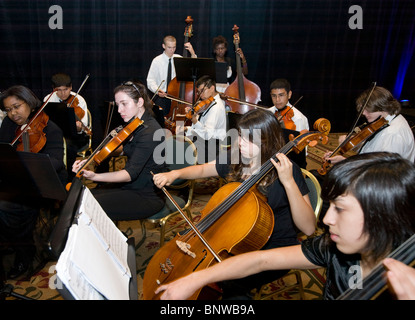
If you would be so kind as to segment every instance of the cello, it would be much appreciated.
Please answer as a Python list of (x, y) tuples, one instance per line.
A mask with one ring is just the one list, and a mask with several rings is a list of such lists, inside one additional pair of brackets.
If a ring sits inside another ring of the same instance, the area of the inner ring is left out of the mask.
[[(258, 174), (253, 175), (242, 183), (236, 182), (229, 183), (222, 187), (215, 193), (201, 212), (203, 217), (195, 226), (186, 216), (177, 204), (173, 200), (173, 203), (192, 228), (179, 233), (156, 252), (148, 264), (143, 281), (143, 299), (159, 299), (159, 294), (155, 296), (155, 291), (159, 285), (172, 281), (198, 270), (207, 268), (215, 263), (219, 263), (229, 256), (259, 249), (268, 241), (273, 229), (274, 219), (272, 210), (266, 201), (266, 197), (261, 194), (256, 188), (257, 184), (273, 167), (271, 160), (267, 160), (261, 167)], [(286, 144), (279, 152), (287, 154), (293, 149), (298, 153), (307, 145), (313, 146), (317, 144), (316, 138), (327, 144), (328, 136), (319, 132), (306, 132)], [(190, 299), (212, 299), (212, 294), (218, 296), (211, 285), (197, 291)], [(320, 119), (319, 130), (326, 130), (325, 120)], [(171, 199), (165, 189), (163, 189), (167, 196)]]
[[(171, 105), (169, 113), (166, 118), (168, 119), (165, 123), (166, 128), (175, 133), (171, 125), (174, 124), (178, 121), (184, 121), (186, 112), (185, 111), (186, 104), (181, 101), (193, 101), (193, 82), (189, 81), (178, 81), (176, 76), (170, 82), (167, 89), (168, 94), (167, 98), (172, 97), (176, 97), (176, 99), (171, 99)], [(184, 43), (188, 43), (193, 34), (193, 25), (192, 27), (193, 20), (191, 16), (187, 16), (186, 21), (185, 19), (186, 25), (184, 35)], [(183, 56), (184, 58), (188, 57), (188, 52), (185, 47), (183, 50)]]
[[(244, 104), (243, 102), (249, 102), (253, 104), (257, 104), (261, 98), (261, 91), (258, 85), (251, 81), (247, 79), (243, 74), (241, 64), (241, 60), (240, 56), (236, 52), (236, 62), (237, 76), (233, 83), (229, 85), (226, 89), (224, 93), (227, 96), (235, 98), (242, 101), (238, 103), (233, 101), (227, 100), (227, 103), (231, 110), (236, 113), (243, 114), (252, 109), (248, 104)], [(233, 38), (233, 42), (235, 46), (236, 51), (239, 47), (240, 39), (238, 29), (239, 31), (239, 27), (235, 24), (233, 28), (234, 33)]]

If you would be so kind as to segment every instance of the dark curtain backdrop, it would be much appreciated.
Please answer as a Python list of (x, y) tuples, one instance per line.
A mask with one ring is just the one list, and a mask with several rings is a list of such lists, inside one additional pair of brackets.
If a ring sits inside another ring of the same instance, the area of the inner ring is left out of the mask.
[[(262, 104), (270, 106), (269, 87), (273, 80), (280, 77), (288, 78), (292, 85), (294, 102), (299, 96), (305, 96), (298, 106), (308, 117), (311, 125), (320, 117), (329, 118), (334, 132), (348, 131), (356, 116), (354, 100), (359, 93), (370, 86), (373, 81), (393, 91), (397, 98), (415, 101), (414, 50), (415, 6), (412, 0), (399, 1), (383, 0), (373, 1), (287, 0), (279, 1), (247, 0), (205, 1), (130, 0), (118, 1), (91, 0), (51, 1), (0, 1), (1, 48), (0, 91), (14, 84), (27, 85), (42, 99), (51, 89), (50, 78), (53, 73), (62, 71), (70, 74), (73, 79), (73, 88), (76, 92), (86, 75), (91, 75), (81, 93), (86, 98), (94, 118), (95, 140), (102, 139), (102, 124), (106, 122), (108, 102), (113, 100), (113, 88), (124, 80), (133, 79), (145, 81), (151, 60), (162, 51), (162, 38), (169, 33), (178, 39), (177, 53), (183, 54), (185, 19), (189, 14), (193, 19), (194, 34), (191, 41), (199, 57), (212, 57), (212, 38), (222, 33), (229, 41), (229, 54), (233, 55), (232, 28), (234, 24), (239, 25), (240, 45), (248, 59), (249, 71), (247, 78), (260, 86), (262, 93)], [(360, 5), (363, 10), (363, 30), (353, 30), (349, 28), (349, 8), (353, 5)], [(47, 12), (52, 5), (60, 5), (63, 10), (63, 30), (50, 30), (48, 23), (52, 15)]]

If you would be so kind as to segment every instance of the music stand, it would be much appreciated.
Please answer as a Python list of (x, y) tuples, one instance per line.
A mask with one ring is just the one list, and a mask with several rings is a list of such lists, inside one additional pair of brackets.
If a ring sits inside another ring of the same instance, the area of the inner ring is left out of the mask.
[(178, 81), (193, 81), (193, 105), (195, 102), (195, 86), (197, 79), (202, 76), (207, 75), (213, 79), (216, 79), (216, 72), (214, 60), (213, 58), (188, 58), (174, 57), (174, 62), (176, 73), (176, 77)]
[(0, 174), (0, 198), (4, 198), (4, 196), (16, 196), (41, 197), (51, 199), (64, 200), (66, 196), (66, 192), (47, 154), (24, 152), (16, 152), (13, 147), (9, 144), (0, 143)]
[(215, 61), (216, 80), (216, 83), (220, 83), (224, 84), (228, 83), (227, 74), (228, 64), (225, 62), (221, 62)]
[[(13, 198), (27, 198), (25, 197), (37, 198), (41, 197), (50, 199), (63, 200), (66, 196), (66, 192), (61, 183), (51, 163), (49, 156), (45, 154), (24, 152), (16, 152), (10, 144), (0, 143), (0, 199), (13, 201)], [(28, 300), (32, 299), (13, 292), (13, 286), (5, 283), (2, 277), (0, 280), (0, 300), (6, 297), (11, 296), (21, 299)], [(0, 276), (3, 277), (4, 271), (2, 261), (0, 261)]]
[[(48, 246), (51, 253), (58, 259), (65, 247), (70, 227), (76, 222), (76, 217), (79, 212), (80, 198), (85, 187), (79, 178), (75, 177), (73, 181), (65, 202), (62, 208), (57, 222), (52, 232), (48, 242)], [(131, 300), (138, 300), (137, 285), (135, 251), (135, 239), (132, 237), (127, 240), (128, 246), (128, 255), (127, 259), (128, 265), (131, 271), (131, 276), (129, 288), (129, 295)], [(62, 288), (57, 289), (65, 300), (73, 300), (74, 298), (68, 289), (62, 284)]]
[(66, 103), (58, 102), (50, 102), (45, 106), (44, 111), (50, 118), (53, 122), (57, 124), (59, 128), (61, 128), (63, 132), (63, 136), (66, 138), (76, 137), (77, 135), (76, 119), (75, 116), (74, 108), (68, 108)]

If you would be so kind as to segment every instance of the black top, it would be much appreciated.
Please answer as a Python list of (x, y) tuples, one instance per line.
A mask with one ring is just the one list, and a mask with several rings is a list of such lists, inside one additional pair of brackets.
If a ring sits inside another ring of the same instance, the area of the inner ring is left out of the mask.
[[(290, 209), (288, 198), (284, 187), (278, 178), (267, 188), (267, 201), (274, 213), (274, 228), (271, 236), (269, 240), (262, 249), (267, 249), (298, 244), (297, 229), (293, 221)], [(308, 194), (309, 190), (306, 183), (299, 166), (292, 162), (293, 166), (293, 176), (296, 183), (297, 184), (302, 195)], [(221, 164), (218, 157), (216, 164), (216, 169), (219, 175), (225, 179), (228, 175), (230, 170), (230, 164), (231, 158), (230, 153), (228, 153), (227, 164)]]
[[(361, 275), (360, 272), (360, 262), (361, 258), (360, 254), (345, 254), (339, 251), (335, 243), (329, 238), (329, 234), (324, 234), (320, 236), (306, 239), (301, 244), (302, 251), (306, 258), (313, 264), (326, 268), (326, 281), (323, 292), (323, 299), (331, 300), (336, 299), (344, 292), (350, 288), (357, 290), (365, 290), (364, 286), (359, 284), (358, 280)], [(385, 291), (376, 299), (387, 300), (392, 298), (389, 291)]]
[(159, 124), (152, 115), (151, 115), (146, 111), (140, 119), (144, 121), (142, 125), (137, 128), (128, 142), (123, 147), (124, 154), (127, 158), (125, 169), (129, 174), (131, 178), (131, 182), (124, 184), (122, 188), (127, 189), (140, 190), (140, 192), (147, 191), (150, 193), (160, 193), (161, 190), (154, 186), (151, 170), (155, 174), (166, 170), (164, 155), (165, 151), (163, 147), (165, 138), (162, 130)]

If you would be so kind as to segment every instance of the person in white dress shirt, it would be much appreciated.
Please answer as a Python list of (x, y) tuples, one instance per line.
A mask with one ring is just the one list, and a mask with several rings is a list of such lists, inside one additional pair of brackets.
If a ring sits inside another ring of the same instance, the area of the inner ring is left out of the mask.
[(89, 138), (83, 129), (90, 127), (88, 116), (88, 109), (86, 101), (80, 94), (76, 95), (76, 93), (72, 91), (72, 81), (70, 75), (63, 73), (56, 73), (51, 78), (53, 93), (48, 94), (44, 99), (44, 101), (48, 100), (48, 102), (61, 102), (71, 105), (71, 97), (76, 97), (76, 101), (73, 102), (85, 112), (82, 118), (76, 118), (77, 136), (65, 136), (67, 151), (67, 163), (68, 181), (71, 181), (75, 175), (72, 171), (71, 168), (76, 159), (78, 150), (85, 146), (88, 142)]
[[(295, 125), (295, 129), (291, 129), (300, 132), (303, 130), (309, 130), (309, 125), (307, 117), (295, 107), (293, 107), (289, 101), (292, 95), (291, 86), (288, 80), (284, 79), (276, 79), (271, 83), (270, 88), (271, 92), (270, 92), (273, 104), (268, 110), (274, 113), (278, 111), (277, 115), (282, 112), (287, 108), (291, 108), (294, 114), (291, 118)], [(284, 121), (280, 121), (281, 124), (284, 128)]]
[[(164, 116), (170, 113), (170, 100), (166, 99), (168, 85), (167, 81), (169, 61), (172, 64), (170, 80), (176, 77), (176, 73), (173, 59), (176, 57), (183, 57), (180, 55), (175, 53), (176, 49), (176, 38), (170, 34), (164, 37), (162, 45), (164, 51), (153, 59), (150, 66), (147, 77), (147, 87), (153, 94), (157, 94), (158, 97), (163, 99), (157, 99), (154, 101), (158, 106), (162, 107)], [(192, 58), (197, 57), (191, 43), (189, 42), (184, 44), (184, 48), (190, 52)]]
[[(404, 158), (413, 162), (415, 159), (415, 147), (414, 136), (410, 127), (407, 121), (400, 113), (401, 109), (401, 105), (393, 96), (391, 92), (384, 88), (376, 86), (363, 112), (363, 115), (369, 124), (375, 121), (381, 117), (385, 118), (389, 125), (379, 130), (373, 135), (357, 146), (359, 148), (356, 152), (363, 153), (385, 151), (398, 153)], [(356, 100), (357, 109), (359, 112), (364, 105), (371, 90), (367, 89)], [(338, 163), (346, 158), (341, 155), (336, 155), (330, 158), (331, 152), (327, 152), (324, 156), (324, 160), (329, 160), (333, 164)], [(339, 143), (343, 142), (345, 135), (339, 138)]]
[[(215, 160), (220, 150), (220, 144), (226, 137), (226, 117), (225, 104), (216, 90), (216, 82), (208, 76), (203, 76), (197, 80), (196, 85), (198, 95), (200, 101), (205, 101), (210, 98), (214, 100), (208, 104), (204, 111), (198, 113), (194, 113), (191, 120), (192, 124), (184, 128), (185, 134), (194, 141), (198, 152), (198, 163), (206, 163)], [(190, 107), (187, 107), (185, 112), (189, 112)]]

